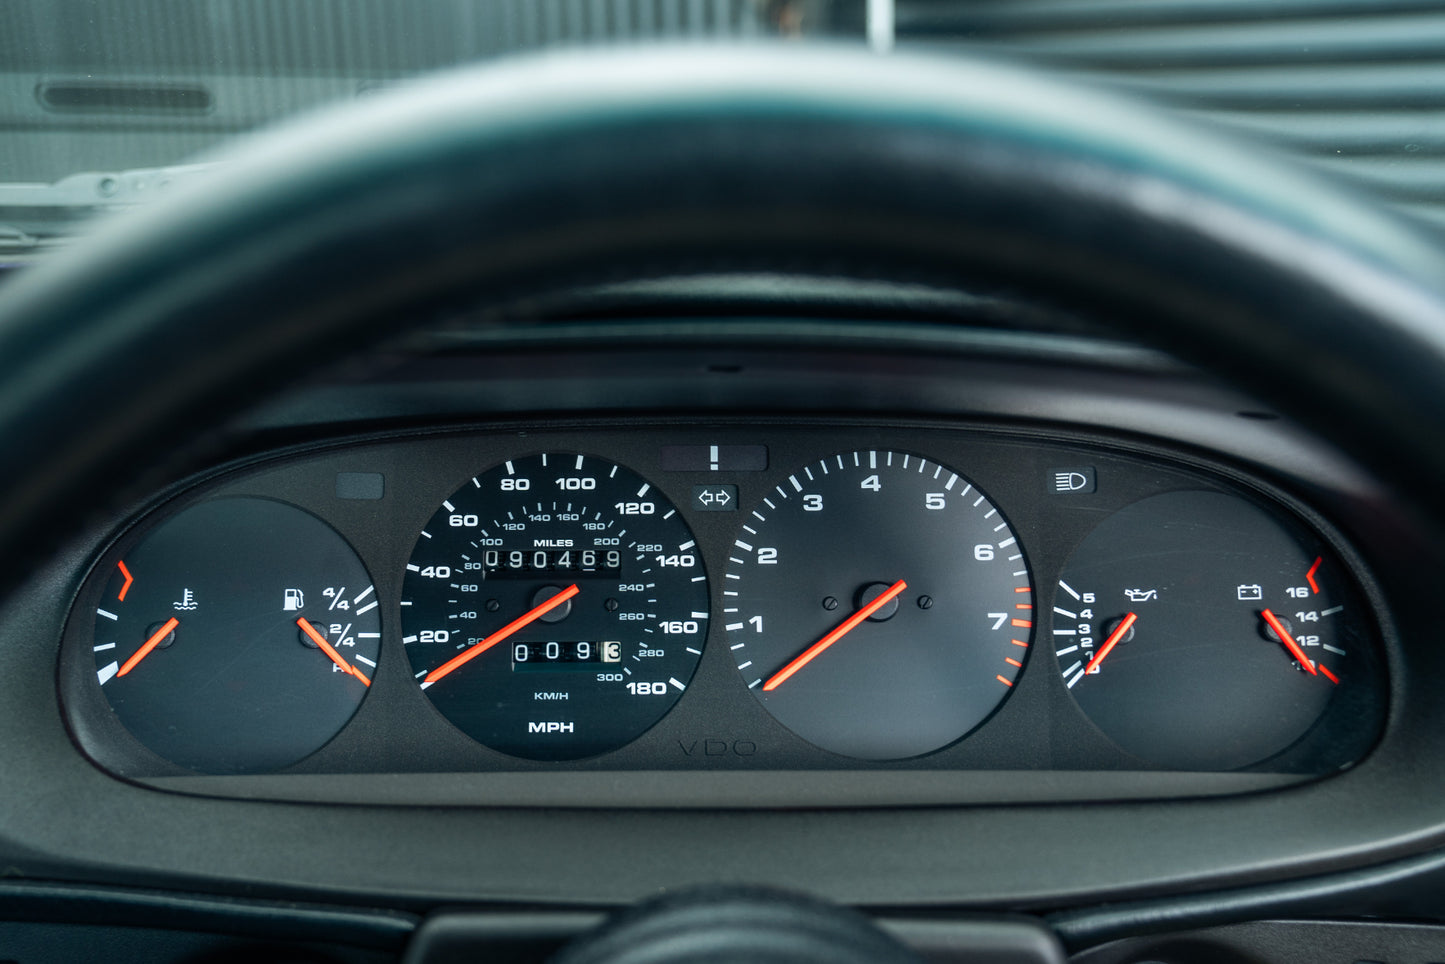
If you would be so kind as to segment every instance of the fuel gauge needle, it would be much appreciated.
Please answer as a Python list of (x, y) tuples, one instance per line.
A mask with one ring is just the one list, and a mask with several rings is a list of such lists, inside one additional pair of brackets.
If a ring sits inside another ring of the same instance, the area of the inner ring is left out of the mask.
[(166, 637), (178, 627), (179, 621), (176, 617), (171, 617), (162, 626), (145, 641), (142, 645), (121, 667), (116, 674), (117, 678), (125, 676), (153, 651)]
[(858, 610), (843, 623), (823, 637), (790, 662), (768, 680), (761, 688), (765, 691), (772, 691), (893, 599), (907, 588), (905, 580), (898, 580), (879, 596)]
[(1281, 642), (1304, 670), (1311, 675), (1318, 675), (1317, 670), (1296, 641), (1275, 614), (1268, 609), (1264, 609), (1261, 614), (1263, 619), (1275, 633)]
[(1112, 650), (1127, 634), (1136, 621), (1138, 616), (1131, 611), (1121, 621), (1087, 665), (1084, 670), (1086, 674), (1097, 668), (1109, 654)]
[(423, 689), (448, 675), (458, 668), (519, 631), (579, 593), (579, 587), (574, 583), (474, 645), (463, 651), (429, 673), (421, 684)]
[(299, 618), (295, 621), (302, 630), (322, 651), (329, 658), (343, 671), (355, 677), (368, 687), (371, 685), (370, 680), (358, 670), (347, 662), (331, 644), (304, 618)]

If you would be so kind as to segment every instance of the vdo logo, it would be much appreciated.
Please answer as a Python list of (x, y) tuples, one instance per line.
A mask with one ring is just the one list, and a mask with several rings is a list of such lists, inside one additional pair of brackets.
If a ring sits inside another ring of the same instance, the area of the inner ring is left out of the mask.
[(758, 749), (755, 743), (745, 740), (729, 741), (713, 739), (705, 739), (688, 742), (678, 741), (679, 747), (686, 756), (692, 757), (696, 756), (717, 757), (732, 755), (732, 756), (747, 757), (756, 754)]

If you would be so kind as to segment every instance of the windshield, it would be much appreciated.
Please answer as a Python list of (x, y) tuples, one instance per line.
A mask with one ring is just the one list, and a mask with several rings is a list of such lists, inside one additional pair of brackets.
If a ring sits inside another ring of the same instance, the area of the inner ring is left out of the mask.
[(824, 40), (868, 46), (878, 52), (1004, 55), (1130, 89), (1253, 139), (1267, 140), (1332, 175), (1342, 175), (1409, 215), (1445, 225), (1445, 0), (407, 0), (100, 0), (63, 4), (18, 0), (0, 7), (0, 250), (44, 247), (72, 233), (96, 212), (139, 204), (199, 170), (193, 166), (230, 137), (322, 105), (362, 97), (415, 75), (530, 50), (659, 41)]

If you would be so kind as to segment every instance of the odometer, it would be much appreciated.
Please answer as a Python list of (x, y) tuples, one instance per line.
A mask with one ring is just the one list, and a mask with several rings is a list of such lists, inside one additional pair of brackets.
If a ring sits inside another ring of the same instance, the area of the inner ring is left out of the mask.
[(691, 532), (669, 500), (634, 472), (614, 464), (575, 453), (547, 453), (506, 462), (470, 480), (444, 501), (420, 534), (404, 577), (401, 626), (413, 673), (434, 706), (463, 733), (503, 753), (538, 760), (574, 759), (610, 751), (631, 742), (658, 721), (674, 704), (689, 683), (701, 655), (708, 614), (708, 584)]

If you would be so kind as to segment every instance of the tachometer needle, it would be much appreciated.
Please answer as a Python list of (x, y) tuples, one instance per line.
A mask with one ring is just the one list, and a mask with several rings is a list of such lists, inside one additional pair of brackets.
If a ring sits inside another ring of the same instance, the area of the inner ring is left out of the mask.
[(158, 646), (179, 624), (178, 618), (171, 617), (162, 626), (145, 641), (142, 645), (121, 667), (116, 674), (118, 678), (126, 675)]
[(333, 646), (305, 618), (299, 618), (295, 621), (302, 630), (321, 650), (328, 657), (343, 671), (353, 676), (369, 687), (371, 684), (368, 678), (345, 660)]
[(1109, 634), (1104, 643), (1087, 665), (1084, 670), (1086, 674), (1096, 669), (1109, 654), (1112, 650), (1127, 634), (1136, 621), (1138, 616), (1131, 611), (1121, 621), (1114, 631)]
[(908, 587), (904, 580), (898, 580), (879, 596), (858, 610), (843, 623), (823, 637), (790, 662), (768, 680), (762, 687), (764, 691), (772, 691), (827, 649), (896, 597)]
[(441, 665), (427, 675), (422, 685), (426, 687), (446, 676), (458, 668), (514, 634), (573, 597), (580, 591), (576, 584), (572, 584), (518, 618)]
[(1311, 675), (1318, 675), (1317, 670), (1298, 644), (1279, 619), (1267, 608), (1260, 614), (1282, 643), (1303, 669)]

